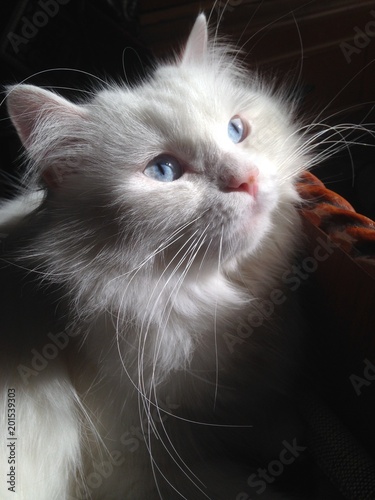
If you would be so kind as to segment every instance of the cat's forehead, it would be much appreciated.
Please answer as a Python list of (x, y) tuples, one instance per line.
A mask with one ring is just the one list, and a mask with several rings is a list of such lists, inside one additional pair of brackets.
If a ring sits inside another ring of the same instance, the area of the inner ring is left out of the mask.
[(111, 113), (129, 117), (130, 120), (138, 121), (148, 126), (162, 126), (164, 131), (168, 129), (175, 130), (188, 127), (193, 135), (197, 127), (203, 125), (207, 127), (229, 120), (235, 114), (252, 112), (255, 116), (260, 105), (258, 93), (249, 88), (244, 89), (231, 81), (208, 71), (190, 70), (176, 66), (165, 66), (158, 69), (151, 79), (132, 89), (119, 87), (103, 93), (99, 96), (99, 101), (103, 107), (103, 111), (107, 110)]
[(282, 136), (287, 127), (281, 127), (280, 110), (274, 101), (258, 90), (250, 85), (240, 85), (233, 79), (214, 71), (208, 71), (204, 68), (184, 68), (176, 66), (167, 66), (159, 68), (152, 78), (136, 87), (115, 87), (100, 93), (93, 107), (94, 112), (99, 119), (103, 118), (108, 125), (103, 132), (121, 137), (125, 144), (137, 144), (144, 153), (145, 158), (167, 151), (172, 152), (179, 151), (187, 161), (203, 160), (207, 155), (219, 155), (234, 149), (228, 135), (228, 125), (233, 116), (240, 115), (250, 124), (252, 139), (249, 144), (236, 149), (252, 148), (257, 146), (256, 131), (266, 129)]
[(189, 135), (193, 141), (203, 139), (212, 132), (216, 124), (226, 122), (227, 118), (231, 113), (231, 107), (226, 103), (221, 102), (216, 96), (205, 95), (203, 89), (194, 88), (181, 78), (176, 78), (163, 86), (160, 81), (153, 81), (134, 89), (123, 89), (119, 88), (104, 92), (98, 98), (93, 109), (94, 114), (108, 118), (111, 123), (127, 130), (131, 130), (143, 136), (148, 134), (150, 141), (154, 135), (178, 139), (182, 135)]
[(225, 112), (236, 106), (235, 100), (228, 96), (225, 100), (222, 89), (218, 85), (214, 86), (210, 80), (197, 78), (197, 76), (188, 72), (184, 72), (176, 68), (162, 68), (156, 73), (154, 78), (139, 91), (144, 101), (151, 109), (154, 106), (160, 113), (160, 115), (174, 113), (187, 120), (192, 119), (211, 120), (220, 119)]
[[(175, 65), (169, 66), (162, 66), (158, 68), (149, 84), (147, 91), (152, 95), (157, 96), (166, 103), (176, 101), (182, 109), (188, 108), (190, 112), (203, 113), (208, 117), (213, 117), (237, 108), (240, 104), (239, 88), (234, 79), (227, 78), (224, 74), (207, 67), (187, 67)], [(247, 87), (247, 99), (249, 99), (252, 91)]]

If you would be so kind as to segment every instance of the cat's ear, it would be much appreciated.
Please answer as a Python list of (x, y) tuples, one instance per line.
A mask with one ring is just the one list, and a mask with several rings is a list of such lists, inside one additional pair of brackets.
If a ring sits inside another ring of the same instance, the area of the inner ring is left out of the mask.
[(207, 52), (208, 36), (208, 32), (207, 23), (205, 15), (202, 12), (197, 18), (188, 39), (182, 54), (181, 60), (182, 64), (186, 64), (199, 62), (203, 62)]
[(86, 110), (81, 106), (77, 105), (54, 93), (35, 86), (22, 84), (8, 87), (7, 104), (8, 112), (12, 122), (15, 127), (23, 145), (32, 159), (39, 164), (39, 168), (42, 169), (41, 175), (48, 185), (55, 185), (57, 172), (60, 180), (69, 170), (63, 158), (59, 162), (55, 155), (56, 160), (53, 169), (46, 167), (47, 161), (46, 155), (55, 147), (65, 134), (65, 144), (70, 140), (66, 138), (67, 134), (72, 137), (74, 133), (68, 131), (76, 130), (83, 126), (85, 121)]
[(78, 120), (82, 118), (84, 113), (81, 107), (51, 92), (35, 86), (22, 84), (8, 87), (7, 104), (8, 112), (11, 119), (25, 148), (28, 149), (32, 143), (34, 133), (43, 120), (50, 118), (66, 120)]

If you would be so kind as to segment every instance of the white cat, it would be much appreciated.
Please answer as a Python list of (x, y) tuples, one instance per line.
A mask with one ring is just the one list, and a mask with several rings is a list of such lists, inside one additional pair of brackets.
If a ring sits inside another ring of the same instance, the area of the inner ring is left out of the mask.
[[(185, 499), (244, 499), (255, 493), (249, 486), (250, 474), (279, 455), (286, 443), (296, 442), (300, 428), (294, 420), (293, 400), (301, 334), (293, 299), (282, 290), (281, 276), (289, 270), (302, 242), (295, 181), (306, 164), (291, 105), (240, 66), (232, 51), (208, 36), (205, 16), (199, 15), (180, 58), (158, 67), (149, 79), (136, 87), (108, 86), (86, 102), (76, 105), (49, 91), (23, 84), (9, 88), (8, 111), (27, 152), (29, 166), (26, 179), (31, 191), (0, 209), (0, 232), (7, 235), (2, 263), (2, 321), (0, 498), (38, 500), (99, 499), (104, 500)], [(9, 434), (9, 401), (15, 399), (15, 440)], [(273, 476), (261, 498), (284, 498), (272, 490)], [(9, 463), (11, 450), (15, 454), (14, 487)]]

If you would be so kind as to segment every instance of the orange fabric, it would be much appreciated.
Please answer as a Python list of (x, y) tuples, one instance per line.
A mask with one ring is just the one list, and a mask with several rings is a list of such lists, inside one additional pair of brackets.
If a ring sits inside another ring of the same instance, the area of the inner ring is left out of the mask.
[(375, 278), (375, 222), (365, 216), (358, 214), (350, 204), (346, 200), (336, 193), (326, 188), (322, 182), (309, 172), (304, 172), (297, 186), (300, 195), (305, 202), (301, 209), (302, 217), (321, 230), (346, 253), (352, 257), (358, 265), (362, 267), (368, 274)]

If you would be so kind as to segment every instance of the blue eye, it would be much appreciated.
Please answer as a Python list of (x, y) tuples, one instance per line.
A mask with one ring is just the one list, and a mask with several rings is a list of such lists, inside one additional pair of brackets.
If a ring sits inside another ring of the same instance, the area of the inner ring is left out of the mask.
[(145, 175), (155, 180), (162, 182), (171, 182), (179, 178), (183, 175), (183, 169), (178, 160), (170, 156), (162, 155), (152, 160), (147, 166), (144, 171)]
[(235, 143), (239, 143), (245, 139), (247, 135), (247, 129), (246, 125), (242, 119), (238, 116), (235, 116), (229, 121), (228, 126), (228, 135), (231, 140)]

